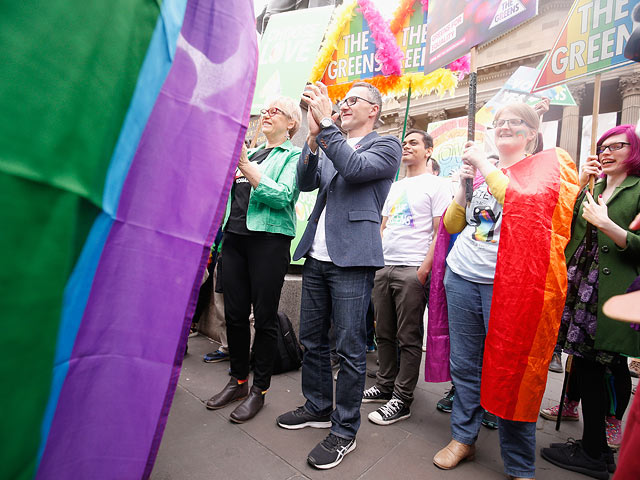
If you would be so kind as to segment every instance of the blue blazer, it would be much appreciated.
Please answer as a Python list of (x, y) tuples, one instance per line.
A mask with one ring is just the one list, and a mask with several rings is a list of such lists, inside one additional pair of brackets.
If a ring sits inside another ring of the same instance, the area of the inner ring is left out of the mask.
[(314, 156), (307, 145), (304, 146), (297, 166), (297, 182), (301, 191), (311, 191), (319, 188), (317, 199), (306, 228), (294, 254), (294, 260), (298, 260), (307, 254), (313, 242), (321, 212), (326, 205), (325, 219), (327, 249), (334, 264), (341, 267), (365, 266), (384, 267), (384, 260), (380, 233), (381, 211), (401, 161), (402, 149), (398, 139), (391, 136), (381, 136), (374, 132), (368, 133), (356, 146), (355, 150), (349, 146), (336, 125), (324, 129), (317, 135), (318, 151)]

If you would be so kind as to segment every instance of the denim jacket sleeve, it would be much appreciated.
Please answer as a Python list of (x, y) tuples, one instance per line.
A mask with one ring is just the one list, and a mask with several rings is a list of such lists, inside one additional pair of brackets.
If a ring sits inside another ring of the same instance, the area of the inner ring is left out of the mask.
[(259, 183), (252, 193), (252, 200), (268, 205), (271, 209), (281, 209), (292, 203), (297, 196), (298, 189), (296, 179), (296, 169), (297, 161), (300, 155), (299, 149), (294, 149), (289, 151), (285, 164), (276, 180), (271, 178), (264, 172)]

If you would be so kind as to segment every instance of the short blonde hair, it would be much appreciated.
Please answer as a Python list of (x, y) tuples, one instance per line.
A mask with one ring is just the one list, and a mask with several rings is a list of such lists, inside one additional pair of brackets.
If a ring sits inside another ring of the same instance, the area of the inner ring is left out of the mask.
[(534, 138), (526, 144), (526, 152), (532, 154), (536, 149), (538, 142), (538, 134), (540, 123), (540, 118), (534, 109), (529, 105), (522, 103), (511, 103), (499, 109), (494, 117), (494, 121), (499, 120), (503, 113), (507, 112), (507, 111), (512, 113), (523, 120), (527, 126), (534, 132)]
[(269, 103), (269, 105), (276, 105), (280, 107), (290, 119), (294, 121), (294, 125), (288, 132), (290, 137), (293, 137), (300, 127), (302, 120), (302, 115), (299, 102), (287, 96), (279, 96), (272, 99)]

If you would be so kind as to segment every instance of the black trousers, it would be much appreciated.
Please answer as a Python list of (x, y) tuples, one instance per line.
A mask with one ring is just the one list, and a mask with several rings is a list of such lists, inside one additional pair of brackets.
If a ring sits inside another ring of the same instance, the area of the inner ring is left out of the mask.
[[(611, 374), (611, 384), (606, 388), (607, 396), (607, 416), (610, 412), (609, 405), (615, 405), (615, 410), (614, 415), (618, 420), (622, 420), (630, 401), (632, 386), (631, 378), (626, 358), (621, 356), (617, 362), (608, 367)], [(567, 396), (570, 401), (580, 401), (581, 395), (578, 383), (579, 376), (578, 371), (583, 362), (576, 362), (574, 356), (574, 362), (567, 389)]]
[(201, 285), (197, 302), (196, 308), (193, 315), (192, 319), (192, 323), (199, 323), (199, 320), (207, 306), (210, 304), (211, 297), (213, 290), (213, 277), (215, 265), (215, 261), (211, 260), (213, 261), (208, 265), (207, 269), (209, 273), (207, 280)]
[(277, 346), (277, 315), (282, 286), (290, 260), (290, 248), (291, 238), (283, 235), (241, 235), (225, 232), (223, 251), (221, 257), (222, 277), (225, 305), (225, 315), (232, 376), (238, 379), (247, 379), (249, 372), (251, 339), (249, 321), (250, 311), (253, 304), (255, 334), (253, 346), (254, 360), (254, 385), (264, 390), (269, 388)]
[[(606, 366), (591, 360), (578, 357), (573, 357), (577, 370), (571, 374), (576, 375), (581, 399), (584, 425), (582, 442), (584, 450), (592, 457), (597, 458), (603, 453), (608, 451), (606, 436), (606, 427), (605, 418), (608, 412), (609, 402), (606, 381)], [(628, 375), (628, 368), (626, 364), (626, 358), (620, 356), (614, 364), (609, 367), (615, 377), (618, 377), (620, 383), (626, 383), (625, 370)], [(618, 399), (619, 403), (616, 410), (616, 417), (621, 418), (628, 404), (627, 386), (621, 384), (618, 391), (622, 398)], [(627, 385), (630, 397), (630, 377)]]

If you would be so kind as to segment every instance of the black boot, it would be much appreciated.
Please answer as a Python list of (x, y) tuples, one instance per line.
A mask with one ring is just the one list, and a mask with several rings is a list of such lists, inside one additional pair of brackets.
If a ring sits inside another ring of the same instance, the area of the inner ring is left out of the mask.
[(230, 420), (235, 423), (243, 423), (251, 419), (263, 408), (265, 395), (262, 393), (262, 389), (253, 385), (250, 390), (249, 395), (230, 415)]
[(246, 398), (248, 390), (248, 382), (246, 382), (239, 384), (237, 379), (232, 376), (230, 380), (223, 390), (209, 399), (206, 403), (206, 408), (213, 410), (222, 408), (235, 401)]

